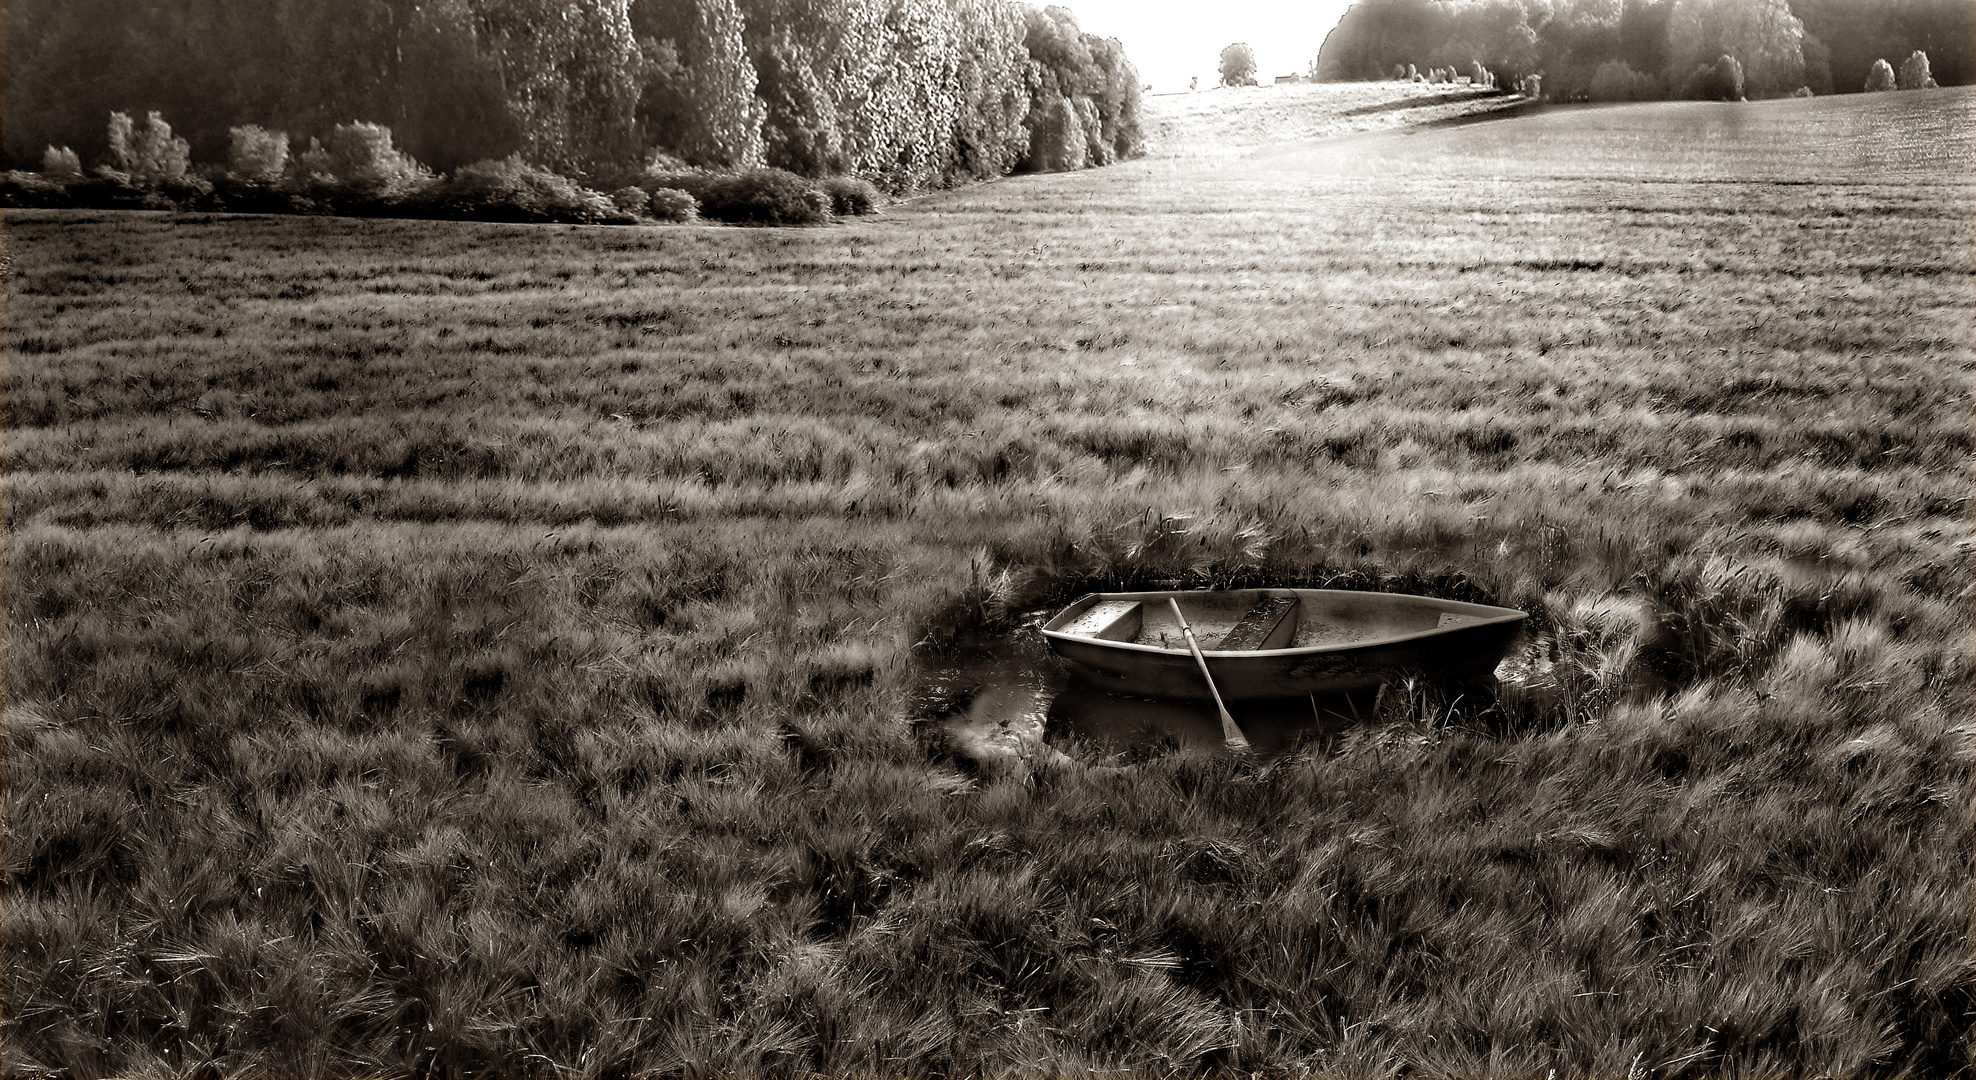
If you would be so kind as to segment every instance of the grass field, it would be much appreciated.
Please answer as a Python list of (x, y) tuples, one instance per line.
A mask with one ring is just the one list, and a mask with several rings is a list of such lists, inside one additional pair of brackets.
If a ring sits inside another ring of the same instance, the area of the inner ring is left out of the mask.
[[(1949, 91), (1738, 105), (1639, 105), (1239, 149), (1272, 129), (1172, 99), (1155, 157), (1088, 173), (1024, 177), (915, 199), (874, 220), (808, 230), (578, 228), (79, 212), (7, 215), (6, 1064), (12, 1074), (795, 1073), (1314, 1070), (1330, 1073), (1963, 1074), (1969, 1071), (1971, 96)], [(959, 641), (1089, 588), (1169, 579), (1406, 589), (1522, 606), (1534, 615), (1499, 704), (1482, 712), (1403, 693), (1335, 746), (1262, 762), (1178, 749), (979, 772), (928, 735), (918, 683)]]

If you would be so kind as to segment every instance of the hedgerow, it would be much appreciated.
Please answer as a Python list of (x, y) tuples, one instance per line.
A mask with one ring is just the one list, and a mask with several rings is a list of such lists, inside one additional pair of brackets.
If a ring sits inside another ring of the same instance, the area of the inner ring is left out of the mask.
[(0, 206), (12, 208), (92, 208), (326, 214), (569, 224), (630, 224), (691, 221), (700, 215), (735, 223), (779, 225), (815, 224), (839, 215), (869, 214), (883, 198), (876, 186), (860, 178), (839, 176), (814, 181), (780, 169), (760, 168), (731, 172), (689, 167), (661, 154), (656, 168), (625, 182), (605, 183), (609, 194), (513, 155), (465, 164), (439, 176), (397, 146), (391, 129), (376, 123), (354, 122), (335, 126), (327, 140), (312, 139), (302, 153), (290, 154), (288, 135), (249, 125), (232, 128), (226, 166), (194, 170), (186, 145), (154, 111), (141, 126), (120, 112), (111, 116), (109, 140), (114, 160), (86, 174), (72, 148), (48, 147), (41, 172), (11, 170), (0, 183)]

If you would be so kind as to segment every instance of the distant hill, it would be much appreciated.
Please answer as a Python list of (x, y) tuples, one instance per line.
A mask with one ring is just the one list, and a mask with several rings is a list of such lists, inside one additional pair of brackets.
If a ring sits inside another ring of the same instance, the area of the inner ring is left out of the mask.
[[(1915, 51), (1926, 53), (1932, 78), (1941, 85), (1966, 85), (1972, 80), (1972, 42), (1976, 40), (1976, 5), (1964, 0), (1570, 0), (1555, 4), (1527, 5), (1514, 0), (1358, 0), (1324, 42), (1313, 71), (1323, 81), (1378, 79), (1448, 68), (1464, 72), (1479, 64), (1509, 86), (1527, 75), (1541, 75), (1544, 95), (1555, 100), (1629, 100), (1720, 96), (1777, 97), (1805, 90), (1819, 94), (1861, 92), (1876, 61), (1885, 60), (1897, 70)], [(1729, 55), (1748, 81), (1733, 92), (1699, 77), (1699, 68)]]
[(1520, 96), (1461, 86), (1387, 82), (1334, 84), (1287, 84), (1149, 96), (1144, 99), (1143, 122), (1150, 156), (1175, 157), (1243, 153), (1268, 144), (1308, 140), (1358, 132), (1381, 131), (1522, 107), (1529, 102)]

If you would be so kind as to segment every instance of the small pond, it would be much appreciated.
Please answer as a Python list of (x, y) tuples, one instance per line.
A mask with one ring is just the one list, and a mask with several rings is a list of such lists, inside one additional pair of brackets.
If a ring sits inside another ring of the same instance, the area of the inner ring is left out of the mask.
[[(966, 640), (929, 669), (919, 691), (919, 713), (956, 754), (978, 760), (1024, 753), (1043, 745), (1064, 748), (1080, 745), (1107, 752), (1131, 753), (1161, 746), (1222, 747), (1221, 725), (1213, 703), (1149, 699), (1115, 694), (1076, 682), (1048, 651), (1037, 626), (1053, 612), (1034, 613), (1009, 635)], [(1255, 752), (1268, 756), (1320, 747), (1373, 712), (1376, 703), (1369, 695), (1362, 698), (1311, 698), (1230, 704), (1230, 710)]]

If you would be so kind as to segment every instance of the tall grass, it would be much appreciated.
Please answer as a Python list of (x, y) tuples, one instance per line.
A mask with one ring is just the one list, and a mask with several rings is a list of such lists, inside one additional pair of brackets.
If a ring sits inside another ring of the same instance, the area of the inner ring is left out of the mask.
[[(1898, 157), (1901, 129), (1863, 124), (1854, 102), (1742, 106), (1747, 155), (1725, 156), (1655, 107), (1501, 121), (1491, 147), (1540, 120), (1597, 166), (1577, 178), (1497, 180), (1488, 150), (1445, 133), (1367, 145), (1404, 166), (1370, 179), (1288, 147), (1230, 167), (1218, 151), (938, 194), (836, 230), (645, 230), (79, 213), (9, 215), (6, 1060), (16, 1073), (1195, 1072), (1953, 1073), (1968, 1070), (1969, 173)], [(1252, 762), (1157, 746), (1122, 761), (1085, 746), (1014, 771), (980, 769), (932, 737), (920, 681), (957, 644), (1094, 586), (1170, 581), (1407, 589), (1519, 605), (1534, 615), (1488, 710), (1401, 689), (1335, 744)], [(1967, 125), (1966, 97), (1902, 95), (1927, 125)], [(1815, 169), (1843, 139), (1860, 153), (1841, 183)]]

